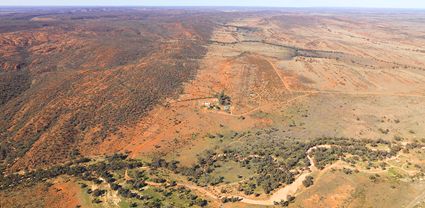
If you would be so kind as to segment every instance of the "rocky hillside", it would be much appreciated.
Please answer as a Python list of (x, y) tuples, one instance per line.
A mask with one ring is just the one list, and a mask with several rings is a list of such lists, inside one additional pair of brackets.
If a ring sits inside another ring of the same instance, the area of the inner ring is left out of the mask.
[(4, 169), (15, 170), (40, 167), (65, 161), (76, 154), (89, 155), (100, 152), (95, 148), (107, 139), (120, 139), (119, 129), (140, 120), (151, 108), (164, 98), (176, 95), (182, 83), (192, 79), (198, 67), (198, 61), (206, 52), (205, 46), (214, 26), (210, 16), (187, 11), (151, 11), (127, 10), (123, 12), (118, 9), (86, 9), (70, 10), (46, 11), (34, 11), (5, 16), (5, 21), (0, 26), (0, 160)]

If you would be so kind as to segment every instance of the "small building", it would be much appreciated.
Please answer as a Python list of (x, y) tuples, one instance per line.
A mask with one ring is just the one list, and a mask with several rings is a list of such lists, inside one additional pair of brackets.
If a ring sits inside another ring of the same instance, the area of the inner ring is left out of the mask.
[(209, 102), (205, 102), (204, 105), (205, 107), (210, 108), (211, 108), (211, 103)]

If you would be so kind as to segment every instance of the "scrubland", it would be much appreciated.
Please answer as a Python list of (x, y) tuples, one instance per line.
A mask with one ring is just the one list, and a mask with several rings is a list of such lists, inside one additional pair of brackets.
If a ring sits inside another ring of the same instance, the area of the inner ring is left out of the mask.
[(0, 187), (1, 207), (50, 207), (54, 204), (63, 207), (395, 207), (423, 207), (425, 198), (425, 30), (423, 13), (405, 10), (395, 13), (382, 10), (283, 10), (261, 11), (250, 10), (224, 11), (217, 9), (183, 9), (99, 8), (93, 9), (19, 10), (1, 13), (0, 35), (0, 156), (2, 171)]

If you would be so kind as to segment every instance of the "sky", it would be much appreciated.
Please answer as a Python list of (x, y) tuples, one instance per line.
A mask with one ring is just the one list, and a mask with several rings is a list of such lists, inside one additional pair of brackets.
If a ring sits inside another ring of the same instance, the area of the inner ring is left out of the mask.
[(355, 7), (378, 8), (425, 8), (425, 0), (213, 0), (136, 0), (0, 0), (0, 6), (245, 6), (276, 7)]

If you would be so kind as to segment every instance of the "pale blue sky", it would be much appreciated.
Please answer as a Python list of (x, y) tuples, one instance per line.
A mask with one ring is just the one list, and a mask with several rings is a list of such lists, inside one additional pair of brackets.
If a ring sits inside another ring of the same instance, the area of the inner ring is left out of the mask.
[(273, 7), (361, 7), (384, 8), (425, 8), (425, 0), (214, 0), (216, 1), (208, 0), (131, 0), (0, 0), (0, 6), (250, 6)]

